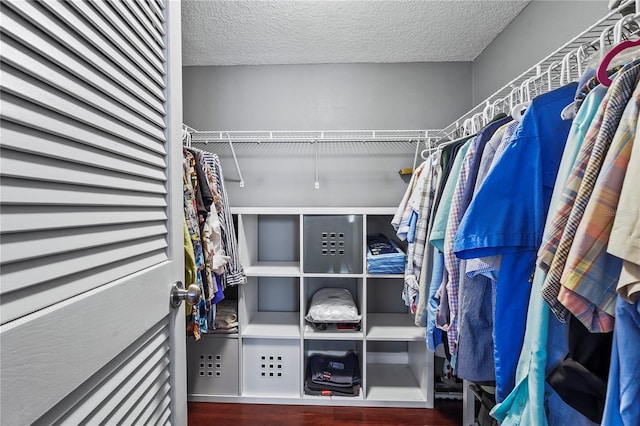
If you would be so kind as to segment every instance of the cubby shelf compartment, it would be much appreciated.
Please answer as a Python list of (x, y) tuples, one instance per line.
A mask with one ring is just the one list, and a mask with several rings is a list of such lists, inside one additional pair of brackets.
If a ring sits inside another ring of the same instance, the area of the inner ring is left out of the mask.
[(391, 364), (367, 364), (367, 399), (379, 401), (404, 401), (425, 402), (425, 397), (417, 382), (413, 373), (407, 365)]
[(425, 329), (414, 325), (414, 316), (409, 314), (387, 313), (371, 313), (367, 315), (367, 339), (395, 341), (425, 341)]
[(242, 332), (242, 336), (246, 338), (250, 337), (261, 338), (300, 338), (300, 333), (299, 312), (256, 312), (251, 319), (249, 323)]

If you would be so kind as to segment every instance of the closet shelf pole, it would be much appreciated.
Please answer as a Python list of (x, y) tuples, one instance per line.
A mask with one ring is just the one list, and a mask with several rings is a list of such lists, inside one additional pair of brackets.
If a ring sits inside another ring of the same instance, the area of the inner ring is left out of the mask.
[(237, 158), (233, 145), (230, 134), (228, 132), (227, 135), (229, 144), (235, 164), (239, 178), (240, 179), (239, 186), (244, 189), (244, 182)]
[(415, 171), (417, 165), (418, 151), (419, 153), (420, 143), (420, 138), (418, 138), (416, 142), (416, 148), (414, 156), (413, 165), (412, 170)]
[(319, 156), (319, 145), (318, 141), (314, 141), (315, 147), (315, 178), (314, 187), (315, 189), (319, 189), (319, 168), (318, 164)]

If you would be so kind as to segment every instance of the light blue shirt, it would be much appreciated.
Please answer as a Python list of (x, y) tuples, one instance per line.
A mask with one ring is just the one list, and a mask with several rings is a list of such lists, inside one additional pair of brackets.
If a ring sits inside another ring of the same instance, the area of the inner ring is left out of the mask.
[[(554, 316), (550, 316), (550, 311), (540, 294), (546, 275), (541, 269), (536, 268), (529, 305), (525, 337), (516, 372), (516, 386), (503, 402), (496, 405), (491, 413), (503, 426), (528, 425), (544, 426), (550, 424), (547, 420), (545, 394), (545, 379), (548, 372), (564, 359), (568, 351), (567, 324), (560, 323)], [(565, 183), (570, 173), (587, 131), (606, 92), (606, 88), (599, 86), (589, 93), (574, 120), (567, 140), (555, 183), (549, 211), (554, 211), (557, 207)], [(550, 214), (545, 225), (545, 232), (549, 231)]]

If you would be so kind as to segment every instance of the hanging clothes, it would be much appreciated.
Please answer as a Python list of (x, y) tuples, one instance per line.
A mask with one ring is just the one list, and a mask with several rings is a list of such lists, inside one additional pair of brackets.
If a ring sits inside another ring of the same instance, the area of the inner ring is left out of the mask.
[[(197, 283), (201, 290), (201, 294), (205, 294), (204, 285), (201, 272), (204, 267), (204, 257), (199, 226), (198, 213), (196, 194), (193, 184), (198, 182), (193, 180), (192, 165), (193, 156), (187, 151), (183, 151), (184, 158), (183, 167), (183, 187), (184, 215), (193, 249), (195, 261)], [(203, 319), (199, 305), (191, 308), (191, 312), (187, 311), (189, 318), (187, 322), (187, 331), (188, 335), (192, 335), (199, 340), (201, 332), (206, 332), (206, 315)]]
[[(587, 137), (576, 162), (576, 166), (565, 186), (563, 201), (554, 216), (551, 237), (540, 249), (538, 263), (548, 274), (541, 293), (559, 320), (566, 322), (568, 311), (558, 299), (561, 286), (561, 279), (565, 264), (579, 224), (583, 217), (585, 208), (592, 191), (603, 161), (625, 107), (631, 96), (640, 68), (638, 64), (630, 64), (621, 70), (619, 75), (607, 92), (591, 130)], [(606, 329), (611, 329), (613, 321), (607, 320)]]
[(577, 85), (571, 84), (535, 98), (528, 108), (513, 139), (483, 183), (463, 218), (455, 238), (454, 252), (460, 258), (475, 258), (490, 255), (502, 255), (498, 280), (496, 284), (496, 295), (494, 325), (494, 352), (496, 376), (496, 399), (501, 402), (515, 386), (515, 370), (522, 345), (530, 287), (530, 280), (535, 264), (535, 253), (541, 242), (544, 222), (564, 146), (571, 124), (561, 119), (560, 112), (573, 100)]
[[(184, 198), (185, 236), (190, 242), (191, 247), (185, 247), (185, 277), (188, 281), (194, 278), (200, 287), (203, 296), (197, 305), (187, 309), (187, 334), (199, 339), (202, 333), (215, 333), (217, 306), (225, 297), (224, 289), (228, 286), (247, 282), (237, 254), (233, 224), (222, 180), (222, 172), (219, 161), (213, 154), (186, 146), (183, 150), (184, 162), (183, 178)], [(223, 333), (237, 332), (237, 328), (229, 327)], [(191, 253), (193, 253), (194, 275), (191, 266)], [(232, 268), (228, 267), (230, 262), (234, 262)]]
[(605, 314), (607, 319), (615, 317), (616, 287), (622, 267), (622, 258), (608, 254), (606, 250), (622, 187), (634, 142), (640, 107), (640, 86), (636, 83), (636, 88), (623, 113), (604, 161), (585, 211), (584, 217), (578, 226), (576, 236), (569, 252), (561, 281), (562, 286), (557, 299), (592, 332), (608, 332), (612, 330), (611, 321), (600, 321)]
[[(616, 336), (623, 335), (628, 339), (640, 330), (639, 323), (633, 319), (637, 306), (614, 296), (621, 279), (628, 279), (622, 260), (606, 253), (609, 245), (616, 246), (622, 236), (624, 249), (634, 246), (629, 244), (630, 228), (614, 237), (612, 231), (618, 217), (628, 173), (634, 174), (633, 152), (638, 125), (640, 98), (638, 62), (631, 62), (620, 69), (610, 88), (596, 86), (583, 98), (584, 102), (577, 113), (562, 161), (545, 229), (544, 244), (540, 249), (527, 322), (527, 331), (518, 367), (518, 385), (505, 401), (494, 408), (492, 414), (504, 424), (600, 424), (634, 424), (638, 417), (636, 406), (639, 374), (625, 362), (638, 352), (637, 343), (622, 344)], [(640, 214), (637, 202), (624, 210), (635, 225)], [(554, 299), (555, 287), (549, 286), (551, 273), (553, 282), (559, 283), (558, 294)], [(630, 192), (637, 201), (637, 176)], [(573, 410), (572, 415), (562, 416), (568, 407)], [(568, 228), (558, 226), (562, 220)], [(557, 402), (564, 403), (563, 407), (556, 407)]]
[(222, 201), (223, 207), (218, 215), (223, 244), (225, 248), (225, 252), (229, 259), (225, 266), (225, 273), (221, 275), (222, 287), (225, 288), (228, 286), (240, 285), (246, 283), (246, 276), (239, 259), (235, 231), (233, 224), (233, 220), (229, 206), (227, 194), (224, 186), (222, 168), (220, 161), (217, 155), (203, 151), (204, 160), (210, 166), (215, 178), (215, 187)]
[[(515, 425), (526, 424), (547, 426), (547, 401), (551, 393), (546, 387), (546, 378), (549, 372), (564, 359), (568, 351), (567, 330), (566, 325), (550, 315), (550, 309), (541, 297), (534, 297), (540, 292), (547, 273), (537, 266), (535, 273), (531, 293), (535, 296), (530, 298), (528, 309), (525, 336), (517, 367), (515, 388), (502, 403), (497, 404), (491, 414), (503, 425)], [(571, 172), (572, 167), (600, 104), (606, 93), (606, 87), (598, 86), (584, 98), (584, 102), (573, 121), (556, 178), (549, 208), (550, 213), (556, 209), (560, 201), (563, 187)], [(546, 220), (543, 240), (547, 239), (550, 232), (552, 215), (548, 214)]]

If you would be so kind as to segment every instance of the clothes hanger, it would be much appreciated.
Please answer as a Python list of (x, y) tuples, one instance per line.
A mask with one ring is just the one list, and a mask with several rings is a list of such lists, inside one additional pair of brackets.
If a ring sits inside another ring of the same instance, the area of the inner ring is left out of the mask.
[(558, 67), (562, 64), (561, 63), (560, 61), (557, 61), (550, 64), (546, 72), (547, 74), (547, 78), (548, 88), (547, 86), (548, 91), (552, 91), (553, 87), (553, 77), (552, 73), (553, 69)]
[[(622, 37), (622, 29), (626, 22), (637, 19), (635, 15), (627, 15), (615, 24), (614, 29), (614, 42), (616, 43), (610, 51), (605, 54), (600, 63), (597, 70), (597, 76), (598, 80), (604, 87), (609, 87), (613, 81), (608, 77), (607, 70), (615, 57), (620, 53), (625, 50), (636, 47), (640, 47), (640, 39), (632, 40), (627, 40), (621, 41)], [(640, 49), (636, 49), (632, 54), (637, 56), (640, 52)]]
[(521, 84), (519, 94), (520, 92), (520, 103), (518, 103), (511, 109), (510, 114), (513, 119), (519, 123), (522, 119), (525, 113), (527, 108), (531, 102), (529, 88), (530, 79), (527, 79)]

